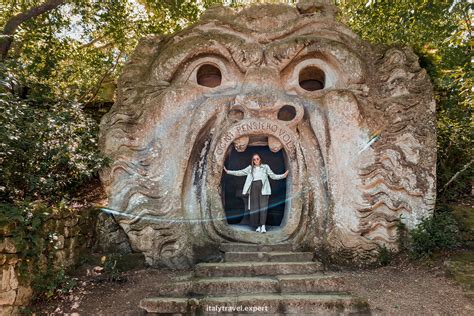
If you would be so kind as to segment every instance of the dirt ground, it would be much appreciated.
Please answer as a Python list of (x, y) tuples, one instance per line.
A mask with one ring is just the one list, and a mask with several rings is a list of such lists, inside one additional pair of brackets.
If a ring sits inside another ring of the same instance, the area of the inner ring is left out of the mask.
[(350, 272), (343, 272), (346, 277), (346, 283), (354, 294), (367, 298), (373, 312), (377, 315), (474, 315), (474, 301), (468, 298), (460, 285), (451, 279), (446, 277), (443, 267), (437, 265), (429, 267), (417, 265), (410, 263), (393, 265), (376, 269)]
[[(340, 271), (344, 276), (349, 290), (354, 294), (367, 298), (374, 315), (474, 315), (474, 301), (466, 297), (460, 285), (446, 276), (442, 261), (419, 264), (413, 263), (406, 259), (400, 259), (390, 265), (374, 269), (370, 269), (351, 271)], [(37, 314), (60, 315), (141, 315), (138, 305), (142, 298), (153, 296), (156, 288), (169, 280), (192, 273), (191, 271), (175, 271), (163, 269), (142, 269), (124, 273), (125, 282), (112, 282), (104, 280), (102, 276), (83, 276), (78, 278), (78, 286), (67, 295), (54, 299), (47, 303), (37, 304), (31, 307)]]

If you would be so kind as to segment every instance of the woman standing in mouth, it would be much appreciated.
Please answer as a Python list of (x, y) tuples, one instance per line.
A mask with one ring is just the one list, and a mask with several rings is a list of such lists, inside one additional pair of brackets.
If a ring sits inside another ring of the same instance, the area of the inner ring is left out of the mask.
[(251, 165), (241, 170), (227, 170), (224, 165), (224, 171), (228, 174), (236, 176), (247, 176), (242, 193), (243, 195), (248, 196), (248, 206), (250, 217), (250, 224), (253, 228), (257, 227), (255, 231), (265, 233), (266, 231), (265, 223), (267, 215), (268, 205), (268, 200), (271, 193), (271, 189), (268, 177), (274, 180), (277, 180), (286, 178), (289, 172), (288, 170), (281, 174), (275, 174), (267, 164), (263, 164), (259, 154), (255, 153), (252, 157)]

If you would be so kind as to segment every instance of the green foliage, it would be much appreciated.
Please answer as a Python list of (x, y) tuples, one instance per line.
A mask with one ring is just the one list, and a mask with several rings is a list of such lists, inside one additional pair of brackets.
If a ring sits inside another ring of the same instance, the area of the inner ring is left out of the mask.
[(457, 177), (445, 191), (444, 185), (473, 158), (472, 147), (474, 133), (472, 122), (474, 112), (472, 86), (474, 86), (472, 57), (472, 28), (469, 10), (473, 9), (474, 5), (467, 0), (455, 1), (375, 1), (360, 0), (354, 1), (339, 0), (339, 5), (342, 15), (341, 19), (363, 38), (377, 44), (393, 44), (411, 46), (420, 57), (420, 65), (427, 69), (434, 86), (437, 109), (437, 133), (438, 145), (437, 178), (438, 197), (448, 200), (455, 199), (470, 192), (474, 168), (468, 169)]
[(17, 253), (20, 259), (19, 268), (19, 275), (23, 282), (27, 282), (30, 275), (31, 266), (38, 270), (50, 264), (54, 261), (54, 254), (57, 249), (57, 233), (52, 228), (47, 226), (47, 222), (56, 217), (61, 217), (74, 211), (70, 209), (62, 202), (57, 203), (49, 206), (40, 202), (21, 201), (13, 203), (0, 203), (0, 227), (6, 232), (5, 235), (10, 236), (15, 244)]
[(25, 284), (31, 284), (34, 292), (35, 299), (42, 300), (46, 300), (51, 298), (56, 294), (68, 292), (71, 288), (75, 286), (75, 281), (66, 275), (62, 267), (57, 268), (57, 262), (55, 256), (58, 246), (58, 238), (57, 233), (47, 224), (55, 217), (61, 217), (72, 212), (65, 204), (61, 202), (53, 206), (48, 206), (42, 203), (37, 202), (33, 203), (25, 201), (12, 204), (8, 203), (0, 203), (0, 227), (7, 231), (7, 235), (10, 235), (16, 247), (17, 254), (20, 259), (18, 263), (17, 270), (20, 281)]
[(411, 254), (413, 258), (422, 258), (431, 255), (434, 251), (452, 249), (459, 245), (459, 232), (457, 224), (450, 212), (445, 212), (437, 211), (432, 217), (428, 217), (422, 220), (420, 224), (417, 227), (410, 231), (410, 237), (412, 242), (411, 247)]
[(99, 153), (97, 147), (97, 136), (98, 124), (83, 113), (80, 107), (76, 104), (43, 104), (39, 106), (33, 106), (14, 97), (3, 94), (0, 98), (0, 156), (1, 165), (0, 170), (0, 198), (5, 201), (9, 201), (29, 199), (43, 199), (53, 201), (63, 198), (70, 192), (95, 175), (101, 167), (105, 166), (106, 160)]
[(377, 253), (377, 257), (376, 264), (380, 266), (385, 266), (389, 264), (395, 257), (398, 252), (403, 252), (410, 249), (410, 237), (405, 222), (404, 224), (404, 219), (401, 214), (398, 220), (396, 228), (397, 236), (398, 250), (388, 248), (384, 245), (378, 245)]
[(378, 248), (377, 264), (380, 266), (384, 266), (388, 265), (392, 261), (394, 256), (394, 252), (389, 249), (384, 245), (379, 245)]
[(102, 262), (104, 269), (105, 275), (109, 281), (118, 282), (120, 282), (124, 280), (122, 276), (122, 274), (119, 268), (118, 262), (122, 259), (120, 254), (110, 254), (110, 255), (102, 257)]
[(66, 274), (63, 268), (55, 269), (50, 265), (46, 271), (35, 275), (32, 281), (32, 286), (34, 293), (34, 300), (49, 300), (58, 295), (67, 293), (74, 288), (77, 284), (76, 280), (75, 280)]
[(460, 238), (464, 247), (469, 248), (474, 248), (474, 212), (472, 206), (466, 205), (450, 205), (446, 206), (450, 211), (458, 224), (459, 229), (460, 233)]
[[(118, 0), (105, 1), (71, 0), (55, 9), (29, 20), (25, 21), (17, 31), (8, 58), (5, 62), (8, 70), (16, 75), (18, 80), (16, 90), (21, 96), (40, 101), (56, 101), (61, 100), (78, 101), (84, 103), (110, 101), (100, 99), (100, 92), (104, 85), (113, 83), (140, 38), (149, 34), (164, 34), (176, 31), (196, 20), (205, 8), (219, 1), (205, 0), (201, 2), (181, 0), (165, 1), (140, 1)], [(0, 8), (0, 26), (15, 14), (26, 11), (42, 3), (43, 1), (34, 0), (32, 1), (14, 1), (2, 11)]]
[(50, 214), (50, 209), (42, 204), (38, 204), (34, 205), (27, 202), (20, 202), (13, 204), (0, 203), (0, 228), (5, 228), (11, 232), (18, 254), (21, 259), (19, 267), (19, 274), (21, 281), (26, 282), (28, 277), (30, 264), (37, 262), (39, 255), (43, 252), (45, 245), (45, 241), (42, 234), (43, 225)]

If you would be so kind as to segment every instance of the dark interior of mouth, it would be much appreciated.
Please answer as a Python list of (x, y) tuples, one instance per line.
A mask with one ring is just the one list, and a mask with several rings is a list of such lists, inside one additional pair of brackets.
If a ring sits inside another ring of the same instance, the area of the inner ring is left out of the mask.
[[(246, 177), (229, 175), (224, 172), (221, 181), (222, 202), (223, 202), (225, 213), (228, 224), (236, 224), (249, 225), (248, 215), (248, 211), (246, 212), (244, 201), (248, 202), (247, 198), (242, 197), (242, 191)], [(273, 172), (277, 174), (283, 174), (286, 169), (284, 153), (283, 149), (275, 153), (271, 152), (269, 146), (248, 146), (244, 152), (239, 152), (231, 145), (226, 156), (225, 163), (226, 168), (230, 170), (240, 170), (250, 165), (253, 153), (258, 153), (262, 159), (262, 163), (269, 165)], [(271, 189), (267, 216), (266, 225), (271, 226), (279, 226), (282, 222), (285, 210), (287, 185), (286, 179), (278, 180), (273, 180), (269, 178)]]

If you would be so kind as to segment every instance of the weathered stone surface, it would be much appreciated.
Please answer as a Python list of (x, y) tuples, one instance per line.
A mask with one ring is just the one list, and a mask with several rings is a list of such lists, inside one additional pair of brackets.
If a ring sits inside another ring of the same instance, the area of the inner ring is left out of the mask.
[(11, 236), (12, 234), (13, 229), (14, 231), (15, 226), (13, 222), (10, 222), (2, 226), (0, 226), (0, 235), (3, 236)]
[(16, 291), (14, 290), (8, 290), (10, 291), (0, 292), (0, 308), (3, 308), (2, 304), (3, 305), (13, 305), (15, 301), (16, 295)]
[(292, 251), (293, 249), (291, 244), (285, 243), (269, 245), (267, 244), (257, 244), (235, 243), (222, 243), (219, 248), (223, 251), (227, 253), (228, 252), (264, 252), (277, 251), (281, 252), (288, 251)]
[[(140, 306), (149, 312), (159, 312), (174, 313), (185, 310), (190, 314), (194, 312), (200, 315), (213, 315), (223, 313), (231, 313), (236, 314), (249, 312), (272, 315), (277, 315), (290, 313), (318, 315), (322, 314), (341, 315), (356, 313), (369, 314), (369, 307), (367, 301), (352, 296), (347, 292), (341, 274), (317, 272), (311, 269), (298, 271), (302, 274), (291, 274), (300, 268), (295, 266), (295, 262), (258, 263), (242, 261), (222, 264), (198, 264), (194, 275), (188, 275), (180, 277), (160, 286), (158, 291), (153, 294), (161, 297), (146, 298), (141, 301)], [(274, 275), (273, 272), (282, 270), (290, 274)], [(242, 267), (248, 267), (245, 271), (243, 276)], [(224, 273), (222, 267), (226, 267), (224, 276), (219, 276)], [(242, 310), (231, 310), (235, 308), (245, 308)], [(309, 264), (303, 260), (300, 264)], [(251, 308), (264, 308), (259, 310)], [(213, 275), (208, 278), (207, 274)]]
[(4, 255), (6, 260), (5, 264), (6, 263), (8, 265), (13, 265), (13, 266), (17, 264), (17, 263), (20, 259), (19, 260), (18, 254), (6, 254)]
[(162, 285), (154, 295), (166, 297), (181, 297), (194, 295), (220, 296), (224, 295), (248, 293), (317, 293), (343, 291), (346, 290), (342, 277), (332, 274), (326, 274), (316, 273), (318, 274), (297, 275), (293, 274), (289, 275), (242, 277), (213, 277), (170, 283)]
[(211, 276), (215, 277), (222, 276), (253, 276), (268, 275), (291, 274), (315, 273), (322, 270), (322, 265), (318, 262), (308, 262), (237, 262), (215, 263), (201, 263), (196, 265), (196, 276)]
[(219, 297), (206, 297), (201, 299), (175, 298), (151, 298), (143, 299), (140, 303), (140, 307), (151, 313), (184, 313), (192, 311), (196, 311), (201, 315), (214, 315), (224, 313), (242, 313), (249, 312), (274, 315), (292, 314), (331, 315), (346, 315), (356, 313), (359, 315), (370, 314), (367, 303), (347, 294), (262, 294), (258, 295), (250, 294), (242, 294), (244, 295)]
[(17, 292), (17, 296), (15, 301), (15, 305), (20, 306), (27, 305), (29, 302), (32, 296), (33, 292), (32, 288), (28, 286), (19, 286)]
[(185, 298), (151, 298), (145, 299), (140, 301), (140, 307), (148, 312), (159, 313), (186, 313), (188, 310), (188, 303), (189, 299)]
[[(108, 207), (126, 233), (133, 251), (144, 253), (149, 264), (181, 268), (195, 264), (195, 250), (226, 242), (278, 244), (285, 243), (301, 249), (325, 249), (351, 264), (375, 260), (380, 244), (395, 250), (397, 246), (397, 222), (401, 215), (408, 228), (413, 228), (424, 217), (431, 216), (435, 200), (435, 174), (436, 152), (435, 107), (431, 85), (425, 70), (420, 67), (417, 57), (410, 48), (372, 47), (334, 18), (336, 11), (331, 1), (302, 1), (297, 8), (280, 4), (265, 4), (242, 9), (215, 7), (203, 14), (199, 22), (173, 35), (146, 38), (141, 41), (119, 80), (116, 102), (101, 123), (100, 147), (113, 163), (100, 175), (110, 200)], [(272, 151), (283, 151), (289, 175), (284, 220), (279, 228), (263, 234), (235, 229), (225, 219), (221, 182), (224, 162), (233, 146), (238, 151), (267, 144)], [(198, 74), (205, 64), (220, 72), (219, 82), (209, 86), (203, 83)]]
[(250, 262), (252, 261), (259, 262), (263, 262), (267, 261), (269, 262), (273, 262), (277, 261), (284, 262), (312, 261), (314, 254), (311, 252), (225, 252), (225, 262), (231, 262), (246, 261)]
[(131, 253), (131, 249), (129, 241), (125, 233), (121, 227), (117, 223), (112, 216), (102, 212), (97, 215), (96, 236), (96, 243), (94, 247), (96, 251), (107, 253), (117, 253), (126, 254)]
[(309, 275), (286, 275), (276, 276), (276, 278), (279, 282), (279, 287), (281, 292), (292, 293), (296, 293), (300, 292), (302, 293), (325, 292), (347, 291), (347, 289), (341, 276), (334, 274), (313, 274)]
[(19, 284), (17, 276), (13, 265), (9, 265), (9, 266), (3, 268), (2, 273), (1, 291), (7, 291), (12, 289), (14, 290), (18, 288), (18, 284)]
[[(0, 315), (17, 315), (20, 307), (23, 307), (29, 303), (32, 295), (32, 290), (29, 283), (37, 274), (45, 271), (47, 264), (46, 252), (36, 254), (37, 258), (22, 258), (22, 254), (18, 253), (12, 236), (16, 236), (15, 227), (8, 225), (0, 229), (0, 301), (4, 304), (8, 304), (0, 307)], [(95, 220), (89, 211), (85, 210), (79, 214), (75, 213), (63, 212), (54, 213), (35, 234), (39, 238), (35, 238), (35, 243), (37, 243), (38, 249), (51, 249), (48, 247), (53, 247), (55, 251), (49, 254), (54, 254), (53, 261), (53, 265), (66, 268), (76, 263), (82, 250), (87, 247), (87, 243), (92, 239), (93, 234), (88, 235), (81, 227), (85, 226), (93, 233)], [(20, 263), (29, 265), (25, 271), (18, 269)], [(19, 282), (20, 272), (26, 274), (21, 277), (22, 283)]]
[(0, 312), (1, 310), (2, 314), (0, 314), (2, 316), (19, 315), (19, 309), (15, 306), (1, 306), (0, 309), (1, 307)]
[(0, 252), (9, 254), (13, 254), (17, 252), (16, 246), (12, 238), (7, 237), (0, 241)]
[(79, 216), (70, 216), (64, 219), (63, 218), (63, 223), (65, 227), (73, 227), (78, 225), (79, 220)]

